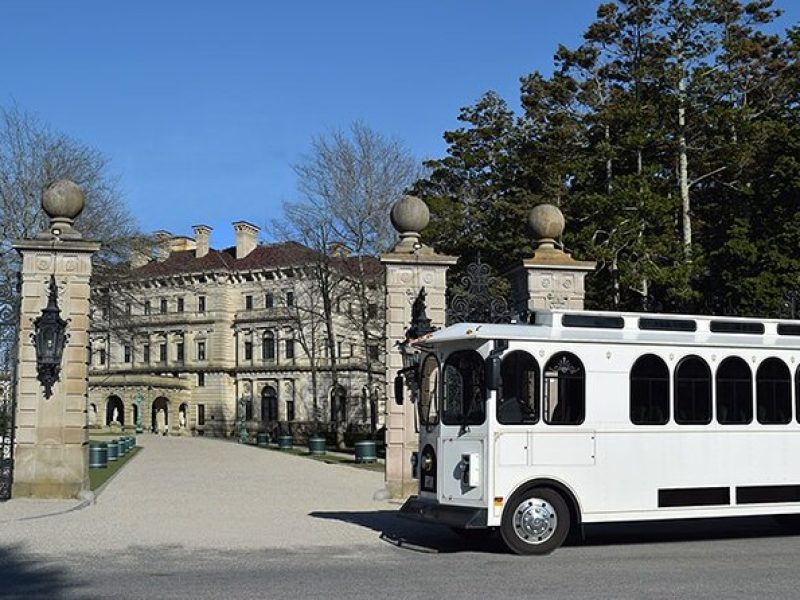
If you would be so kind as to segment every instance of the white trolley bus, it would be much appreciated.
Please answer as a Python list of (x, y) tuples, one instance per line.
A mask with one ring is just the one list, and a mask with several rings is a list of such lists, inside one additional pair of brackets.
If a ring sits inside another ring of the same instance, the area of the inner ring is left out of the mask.
[(509, 549), (520, 554), (549, 553), (585, 523), (778, 514), (793, 524), (800, 507), (800, 322), (735, 318), (622, 313), (553, 311), (537, 313), (533, 325), (458, 324), (438, 331), (414, 343), (422, 352), (416, 375), (420, 450), (412, 457), (420, 491), (401, 508), (401, 515), (466, 529), (498, 528)]

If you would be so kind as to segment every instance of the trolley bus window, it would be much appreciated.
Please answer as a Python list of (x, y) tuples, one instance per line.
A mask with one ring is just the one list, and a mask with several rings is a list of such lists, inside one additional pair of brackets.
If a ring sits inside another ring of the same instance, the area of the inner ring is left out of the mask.
[(504, 424), (532, 424), (539, 421), (538, 404), (539, 368), (535, 359), (525, 351), (514, 351), (507, 354), (502, 361), (501, 372), (501, 389), (498, 396), (497, 411), (498, 422)]
[(442, 420), (445, 425), (479, 425), (485, 421), (485, 397), (484, 362), (480, 354), (473, 350), (456, 351), (449, 356), (445, 364), (443, 375), (444, 379)]
[(679, 424), (710, 424), (712, 411), (711, 400), (711, 376), (709, 367), (704, 360), (696, 356), (688, 356), (681, 360), (677, 367), (675, 374), (675, 421)]
[(667, 423), (669, 419), (669, 371), (665, 362), (656, 355), (649, 354), (639, 357), (631, 369), (630, 378), (630, 418), (632, 423), (639, 425), (659, 425)]
[(438, 389), (439, 381), (439, 364), (435, 355), (429, 354), (424, 360), (421, 372), (420, 393), (420, 397), (418, 405), (420, 423), (425, 426), (430, 427), (437, 425), (439, 417)]
[(746, 361), (739, 357), (728, 357), (721, 362), (716, 373), (716, 399), (717, 421), (721, 424), (747, 424), (752, 421), (753, 413), (753, 379), (751, 370)]
[(578, 425), (584, 421), (585, 411), (585, 371), (581, 362), (575, 355), (565, 352), (554, 355), (547, 364), (544, 371), (543, 402), (544, 419), (546, 423), (554, 425)]
[(756, 373), (757, 421), (762, 424), (787, 424), (791, 418), (790, 375), (789, 369), (783, 361), (774, 357), (763, 360)]

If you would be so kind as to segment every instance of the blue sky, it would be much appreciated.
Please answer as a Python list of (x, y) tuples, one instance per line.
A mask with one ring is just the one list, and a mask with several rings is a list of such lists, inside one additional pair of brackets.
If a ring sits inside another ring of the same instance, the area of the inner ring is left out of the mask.
[[(280, 215), (282, 202), (296, 197), (296, 182), (291, 166), (307, 151), (312, 136), (360, 119), (378, 131), (402, 139), (418, 159), (433, 158), (444, 154), (443, 132), (456, 126), (459, 107), (473, 103), (485, 90), (494, 89), (511, 102), (517, 101), (519, 77), (534, 70), (550, 71), (556, 44), (577, 45), (598, 4), (595, 0), (500, 0), (480, 2), (469, 0), (307, 0), (259, 1), (145, 0), (0, 0), (0, 104), (16, 103), (58, 129), (105, 152), (133, 214), (144, 231), (163, 229), (190, 236), (192, 224), (205, 223), (215, 228), (211, 243), (218, 248), (233, 241), (231, 222), (244, 219), (263, 226)], [(782, 26), (800, 20), (800, 1), (780, 0), (776, 3), (787, 10)]]

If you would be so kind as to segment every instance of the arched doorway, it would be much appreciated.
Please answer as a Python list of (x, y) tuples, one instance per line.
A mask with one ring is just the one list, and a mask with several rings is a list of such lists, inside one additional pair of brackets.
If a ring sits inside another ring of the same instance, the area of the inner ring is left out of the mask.
[(124, 426), (124, 405), (121, 399), (116, 394), (108, 397), (106, 405), (106, 418), (105, 423), (108, 427), (112, 422), (116, 422), (123, 426)]
[(272, 386), (266, 386), (262, 389), (261, 398), (261, 418), (263, 422), (277, 421), (279, 417), (278, 410), (278, 398), (277, 391)]
[(346, 405), (347, 399), (345, 387), (338, 385), (333, 389), (331, 391), (330, 401), (331, 413), (331, 421), (333, 422), (346, 423)]
[(151, 431), (155, 433), (167, 433), (169, 426), (169, 400), (165, 397), (161, 396), (153, 400), (151, 412)]

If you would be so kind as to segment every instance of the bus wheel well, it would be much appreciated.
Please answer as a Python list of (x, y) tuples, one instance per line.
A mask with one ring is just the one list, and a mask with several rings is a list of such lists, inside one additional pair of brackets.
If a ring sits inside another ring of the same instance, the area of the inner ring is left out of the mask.
[(512, 495), (512, 497), (525, 492), (533, 488), (540, 487), (549, 488), (559, 493), (564, 499), (570, 512), (571, 528), (569, 538), (573, 540), (581, 540), (583, 537), (583, 525), (579, 505), (575, 496), (564, 484), (554, 480), (544, 478), (540, 478), (526, 482), (517, 488)]

